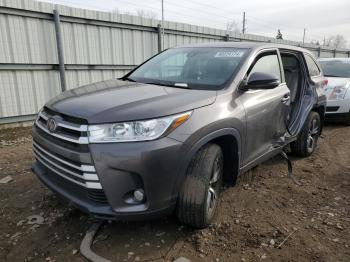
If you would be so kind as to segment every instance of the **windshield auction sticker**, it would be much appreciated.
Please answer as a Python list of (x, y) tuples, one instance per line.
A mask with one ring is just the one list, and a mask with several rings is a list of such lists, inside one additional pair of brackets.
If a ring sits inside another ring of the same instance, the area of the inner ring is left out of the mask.
[(216, 53), (214, 57), (242, 57), (244, 55), (244, 51), (240, 50), (235, 50), (231, 51), (221, 51)]

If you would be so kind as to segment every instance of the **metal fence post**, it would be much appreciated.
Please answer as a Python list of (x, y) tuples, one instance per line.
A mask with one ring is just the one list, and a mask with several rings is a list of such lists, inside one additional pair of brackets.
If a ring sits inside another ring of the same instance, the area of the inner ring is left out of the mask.
[(161, 24), (158, 24), (157, 27), (158, 43), (158, 52), (161, 52), (162, 50), (162, 31)]
[(57, 50), (59, 66), (59, 70), (61, 86), (62, 92), (66, 91), (66, 83), (65, 72), (64, 55), (62, 41), (62, 37), (60, 25), (60, 16), (58, 10), (54, 9), (53, 12), (55, 28), (56, 38)]

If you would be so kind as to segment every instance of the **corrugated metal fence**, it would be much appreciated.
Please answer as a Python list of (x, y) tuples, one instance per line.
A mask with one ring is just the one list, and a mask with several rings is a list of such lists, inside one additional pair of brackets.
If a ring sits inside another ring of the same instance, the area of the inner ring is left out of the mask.
[[(158, 52), (161, 48), (161, 38), (159, 21), (140, 17), (79, 9), (28, 0), (0, 0), (0, 124), (33, 119), (34, 116), (47, 100), (61, 92), (62, 88), (60, 80), (59, 61), (57, 49), (57, 40), (61, 40), (62, 48), (62, 60), (64, 64), (66, 83), (67, 89), (94, 82), (119, 77), (123, 75), (135, 66)], [(249, 41), (272, 42), (295, 45), (301, 45), (297, 42), (280, 40), (261, 36), (237, 33), (228, 35), (226, 31), (180, 23), (170, 22), (165, 22), (164, 48), (189, 43), (220, 41)], [(349, 50), (336, 50), (309, 44), (305, 44), (305, 48), (309, 49), (318, 57), (350, 57)], [(59, 13), (60, 22), (55, 25), (53, 13), (55, 9)], [(61, 33), (61, 39), (55, 37), (59, 26)]]

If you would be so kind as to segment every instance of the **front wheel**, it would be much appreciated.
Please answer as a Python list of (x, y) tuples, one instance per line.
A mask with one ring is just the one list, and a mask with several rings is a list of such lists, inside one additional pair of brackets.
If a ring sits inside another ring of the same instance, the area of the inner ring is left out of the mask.
[(321, 123), (319, 114), (316, 112), (312, 111), (309, 115), (296, 141), (295, 141), (290, 144), (291, 150), (293, 153), (299, 156), (304, 157), (310, 156), (315, 150), (317, 146), (318, 139), (320, 135), (321, 129)]
[(176, 213), (178, 218), (183, 223), (198, 228), (205, 228), (210, 224), (214, 217), (218, 204), (219, 197), (222, 184), (223, 168), (223, 156), (221, 148), (215, 144), (208, 144), (200, 149), (192, 160), (188, 167), (186, 177), (179, 195)]

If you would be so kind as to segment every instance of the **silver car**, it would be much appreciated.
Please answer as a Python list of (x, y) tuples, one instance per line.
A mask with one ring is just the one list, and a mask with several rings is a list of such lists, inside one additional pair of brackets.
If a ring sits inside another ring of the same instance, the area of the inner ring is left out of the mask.
[(328, 101), (327, 100), (326, 118), (330, 120), (335, 120), (343, 122), (348, 125), (350, 125), (350, 58), (320, 58), (319, 61), (323, 70), (325, 77), (327, 77), (328, 81), (325, 91)]

